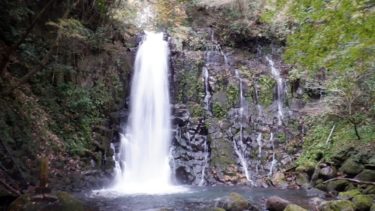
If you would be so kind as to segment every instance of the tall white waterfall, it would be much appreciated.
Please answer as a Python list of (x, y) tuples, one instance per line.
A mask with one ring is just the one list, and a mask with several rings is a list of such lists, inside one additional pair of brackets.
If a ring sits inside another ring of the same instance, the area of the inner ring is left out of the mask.
[(170, 192), (173, 188), (171, 180), (171, 171), (169, 163), (169, 152), (171, 132), (170, 106), (168, 76), (168, 60), (169, 52), (168, 43), (164, 41), (162, 33), (158, 33), (146, 32), (144, 39), (139, 48), (136, 56), (134, 72), (131, 89), (131, 100), (130, 115), (128, 121), (127, 127), (123, 129), (124, 135), (121, 135), (120, 150), (116, 160), (116, 167), (115, 172), (117, 172), (114, 189), (121, 192), (130, 193), (155, 193)]
[(267, 56), (266, 59), (268, 62), (270, 66), (271, 70), (271, 72), (277, 83), (277, 106), (278, 112), (277, 116), (278, 120), (278, 125), (282, 125), (282, 123), (284, 116), (283, 106), (284, 94), (284, 84), (283, 79), (280, 74), (280, 70), (279, 70), (276, 68), (275, 68), (273, 60), (271, 59)]

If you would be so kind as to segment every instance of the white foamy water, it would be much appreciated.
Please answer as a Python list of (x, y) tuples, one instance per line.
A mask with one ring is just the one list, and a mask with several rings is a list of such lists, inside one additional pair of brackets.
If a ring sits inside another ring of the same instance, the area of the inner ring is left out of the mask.
[(170, 164), (171, 122), (170, 111), (170, 103), (168, 79), (168, 63), (169, 51), (168, 44), (163, 38), (163, 33), (146, 32), (144, 39), (137, 52), (135, 63), (135, 67), (131, 89), (131, 99), (130, 114), (127, 126), (123, 128), (123, 134), (121, 134), (120, 150), (116, 158), (114, 186), (106, 190), (129, 194), (159, 194), (181, 192), (184, 188), (172, 185), (172, 176)]
[(280, 70), (275, 67), (274, 64), (273, 60), (271, 59), (267, 56), (266, 59), (268, 62), (271, 69), (271, 72), (273, 76), (277, 83), (277, 106), (278, 112), (277, 110), (278, 125), (282, 125), (282, 123), (284, 116), (283, 106), (284, 94), (284, 84), (283, 79), (280, 74)]

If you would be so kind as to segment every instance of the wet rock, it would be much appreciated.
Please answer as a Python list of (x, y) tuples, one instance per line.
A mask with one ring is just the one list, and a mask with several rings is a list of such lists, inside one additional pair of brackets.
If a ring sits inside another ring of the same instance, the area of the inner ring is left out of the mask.
[(292, 202), (289, 202), (289, 201), (277, 196), (270, 196), (266, 201), (266, 208), (270, 211), (282, 211)]
[(343, 192), (340, 192), (338, 196), (340, 198), (338, 199), (347, 200), (352, 200), (350, 199), (354, 198), (354, 196), (362, 194), (361, 193), (358, 189), (354, 189), (352, 190), (347, 191)]
[(350, 158), (346, 160), (340, 168), (339, 170), (349, 175), (353, 175), (353, 176), (361, 172), (364, 168), (365, 167), (361, 164), (355, 161), (354, 159)]
[(288, 183), (287, 183), (285, 175), (281, 172), (276, 172), (273, 177), (272, 180), (273, 185), (280, 187), (287, 187), (288, 185)]
[(51, 210), (60, 211), (86, 211), (93, 210), (82, 203), (82, 202), (74, 197), (68, 193), (64, 192), (59, 192), (56, 194), (47, 194), (39, 195), (25, 194), (16, 199), (9, 207), (9, 211), (47, 211)]
[(347, 200), (335, 200), (333, 201), (329, 201), (321, 205), (319, 208), (320, 211), (355, 211), (354, 206), (352, 202)]
[(327, 191), (332, 192), (340, 192), (345, 191), (348, 186), (350, 186), (350, 182), (349, 182), (345, 180), (333, 180), (335, 181), (331, 181), (327, 183), (326, 187)]
[(325, 166), (327, 167), (323, 167), (320, 171), (320, 175), (324, 177), (322, 178), (329, 179), (335, 177), (337, 172), (335, 168), (331, 166)]
[(245, 197), (237, 193), (233, 192), (227, 196), (218, 200), (215, 206), (215, 207), (222, 208), (225, 210), (230, 211), (241, 211), (246, 210), (252, 211), (256, 211), (260, 210), (258, 209), (252, 205), (250, 203)]
[(296, 179), (296, 183), (301, 186), (305, 188), (309, 187), (310, 186), (309, 181), (309, 177), (307, 173), (298, 173)]
[(360, 211), (364, 211), (369, 210), (372, 205), (373, 201), (372, 197), (371, 197), (367, 195), (358, 194), (360, 195), (355, 195), (352, 200), (353, 203), (356, 209), (356, 210)]
[(355, 179), (361, 180), (364, 181), (368, 181), (375, 182), (375, 170), (365, 169), (356, 176), (355, 175)]
[(290, 204), (283, 210), (286, 211), (307, 211), (307, 210), (295, 204)]
[(375, 203), (371, 206), (370, 211), (375, 211)]

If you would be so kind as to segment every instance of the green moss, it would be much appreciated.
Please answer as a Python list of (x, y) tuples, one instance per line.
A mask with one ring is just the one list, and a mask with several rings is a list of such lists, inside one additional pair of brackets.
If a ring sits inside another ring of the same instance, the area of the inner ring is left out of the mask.
[(57, 192), (57, 197), (58, 197), (61, 208), (61, 210), (69, 210), (80, 211), (84, 211), (86, 210), (85, 207), (82, 202), (75, 198), (71, 195), (65, 192), (59, 192), (58, 194)]
[(222, 168), (224, 168), (232, 164), (235, 164), (236, 160), (234, 156), (233, 155), (233, 149), (231, 143), (223, 139), (219, 139), (217, 140), (213, 140), (211, 144), (212, 148), (211, 157), (211, 161), (212, 165)]
[(228, 104), (230, 107), (234, 107), (239, 101), (239, 89), (236, 87), (232, 85), (230, 85), (226, 90), (226, 92), (228, 100)]
[(353, 197), (352, 202), (353, 202), (356, 209), (357, 210), (362, 211), (369, 210), (372, 205), (373, 201), (373, 198), (367, 195), (358, 194)]
[(290, 204), (283, 210), (286, 211), (307, 211), (307, 210), (295, 204)]
[(353, 203), (347, 200), (333, 200), (335, 201), (331, 201), (327, 202), (321, 206), (319, 210), (324, 211), (355, 211)]
[(194, 103), (193, 104), (189, 104), (189, 106), (188, 106), (192, 117), (202, 117), (204, 113), (204, 111), (202, 105)]
[(262, 104), (264, 106), (270, 106), (273, 102), (273, 91), (276, 84), (275, 80), (271, 77), (267, 75), (262, 75), (258, 80), (258, 84), (260, 87), (259, 94), (259, 98), (260, 104)]
[(354, 196), (359, 195), (362, 193), (358, 190), (360, 189), (353, 189), (348, 191), (342, 192), (340, 192), (338, 196), (340, 197), (338, 198), (345, 200), (349, 200), (353, 198)]
[(226, 116), (226, 112), (222, 106), (222, 105), (217, 102), (214, 102), (213, 104), (212, 111), (214, 116), (221, 119), (225, 117)]

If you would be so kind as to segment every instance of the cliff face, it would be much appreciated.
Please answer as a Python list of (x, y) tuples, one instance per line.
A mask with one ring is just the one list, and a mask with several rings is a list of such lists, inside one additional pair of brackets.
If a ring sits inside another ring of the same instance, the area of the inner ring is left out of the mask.
[[(290, 89), (290, 84), (287, 75), (290, 68), (281, 60), (283, 42), (263, 24), (257, 22), (255, 17), (250, 17), (245, 20), (250, 24), (248, 31), (231, 31), (227, 29), (233, 24), (228, 22), (229, 17), (225, 8), (203, 7), (198, 6), (187, 11), (194, 17), (190, 27), (177, 27), (171, 32), (172, 60), (171, 68), (172, 72), (172, 92), (175, 100), (174, 113), (175, 132), (174, 143), (175, 170), (177, 179), (184, 183), (191, 184), (215, 184), (219, 183), (234, 184), (250, 183), (266, 186), (270, 184), (270, 180), (276, 171), (290, 167), (301, 149), (302, 123), (298, 112), (304, 103), (302, 99), (302, 88), (296, 94), (297, 89)], [(279, 77), (273, 75), (273, 71), (278, 71)]]

